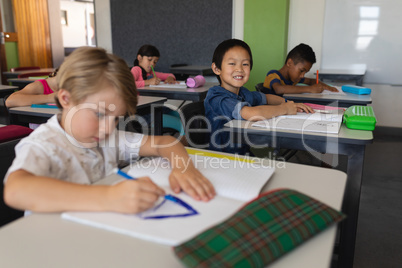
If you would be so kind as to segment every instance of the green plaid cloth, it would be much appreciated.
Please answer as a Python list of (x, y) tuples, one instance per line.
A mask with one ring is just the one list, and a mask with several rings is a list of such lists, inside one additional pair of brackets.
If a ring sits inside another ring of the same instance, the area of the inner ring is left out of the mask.
[(263, 267), (272, 262), (329, 226), (344, 219), (345, 215), (310, 197), (296, 191), (287, 189), (282, 189), (270, 192), (263, 195), (247, 204), (229, 219), (205, 231), (194, 238), (174, 248), (175, 253), (187, 267)]

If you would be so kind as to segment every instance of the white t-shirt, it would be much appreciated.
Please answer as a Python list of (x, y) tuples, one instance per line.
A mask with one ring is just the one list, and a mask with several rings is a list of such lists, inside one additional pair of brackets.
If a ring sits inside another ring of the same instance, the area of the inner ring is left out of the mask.
[(130, 162), (138, 159), (141, 142), (144, 136), (140, 134), (115, 130), (108, 138), (96, 147), (88, 149), (78, 145), (77, 141), (63, 130), (59, 123), (57, 114), (39, 127), (27, 137), (21, 140), (16, 147), (16, 156), (4, 179), (6, 181), (10, 173), (20, 169), (22, 169), (38, 176), (45, 176), (71, 182), (83, 184), (91, 184), (111, 174), (114, 168), (121, 162)]

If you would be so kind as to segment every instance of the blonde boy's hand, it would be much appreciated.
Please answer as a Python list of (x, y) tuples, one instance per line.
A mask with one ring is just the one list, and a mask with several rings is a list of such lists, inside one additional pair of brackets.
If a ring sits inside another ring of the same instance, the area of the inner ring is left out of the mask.
[(169, 177), (170, 186), (175, 193), (178, 193), (182, 190), (196, 200), (208, 201), (212, 199), (216, 194), (213, 186), (210, 181), (206, 178), (191, 164), (187, 167), (183, 169), (173, 169)]
[(109, 206), (109, 210), (122, 213), (138, 213), (146, 210), (154, 206), (159, 197), (165, 194), (164, 190), (155, 184), (147, 177), (143, 177), (136, 180), (125, 180), (121, 182), (111, 186), (108, 193), (107, 204)]
[(164, 82), (168, 84), (172, 84), (179, 83), (171, 76), (170, 76), (166, 78)]

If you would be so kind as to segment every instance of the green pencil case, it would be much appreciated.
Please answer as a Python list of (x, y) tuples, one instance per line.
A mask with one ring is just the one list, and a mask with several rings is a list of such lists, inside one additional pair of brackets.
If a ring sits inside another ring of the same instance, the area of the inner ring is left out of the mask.
[(343, 121), (346, 126), (347, 127), (351, 129), (365, 130), (369, 130), (371, 131), (375, 129), (376, 122), (376, 118), (372, 107), (370, 106), (359, 106), (355, 105), (348, 108), (346, 110), (343, 117)]
[(344, 219), (345, 215), (315, 199), (296, 191), (288, 189), (282, 189), (269, 192), (248, 203), (229, 219), (205, 231), (194, 238), (174, 248), (175, 253), (186, 267), (264, 267), (292, 250), (307, 240), (325, 229), (331, 225)]

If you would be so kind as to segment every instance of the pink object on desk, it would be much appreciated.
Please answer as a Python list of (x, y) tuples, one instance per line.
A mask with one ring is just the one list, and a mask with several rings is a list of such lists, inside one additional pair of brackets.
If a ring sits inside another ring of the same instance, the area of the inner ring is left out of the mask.
[(188, 78), (186, 81), (186, 85), (191, 88), (195, 88), (203, 86), (205, 83), (205, 79), (202, 75), (198, 75), (192, 78)]
[(321, 110), (346, 110), (343, 108), (339, 107), (335, 107), (322, 105), (310, 103), (303, 103), (306, 105), (312, 108), (312, 109)]

